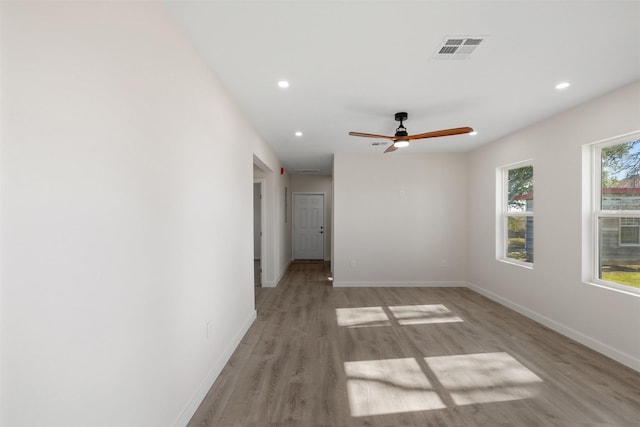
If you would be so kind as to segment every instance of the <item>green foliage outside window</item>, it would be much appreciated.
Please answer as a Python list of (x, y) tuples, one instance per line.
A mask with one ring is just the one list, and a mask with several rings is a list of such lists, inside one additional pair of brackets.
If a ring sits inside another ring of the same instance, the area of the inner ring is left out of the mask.
[(533, 215), (522, 216), (523, 213), (533, 213), (534, 190), (533, 185), (533, 166), (527, 165), (508, 170), (506, 178), (507, 190), (506, 243), (506, 257), (515, 260), (529, 263), (533, 262)]

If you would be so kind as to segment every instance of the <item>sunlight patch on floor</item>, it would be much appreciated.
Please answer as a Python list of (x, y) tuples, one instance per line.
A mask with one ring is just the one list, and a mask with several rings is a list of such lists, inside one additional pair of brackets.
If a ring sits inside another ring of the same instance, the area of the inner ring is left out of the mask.
[(336, 309), (337, 324), (340, 326), (353, 328), (360, 327), (390, 326), (390, 322), (388, 317), (384, 310), (380, 307), (360, 307), (356, 308), (340, 308)]
[[(344, 362), (351, 415), (357, 417), (441, 409), (451, 405), (456, 406), (519, 400), (534, 397), (542, 380), (506, 352), (430, 357), (426, 357), (422, 360), (410, 358)], [(430, 382), (428, 375), (434, 375), (434, 383)]]
[(424, 359), (441, 384), (449, 393), (454, 402), (458, 405), (508, 401), (529, 398), (535, 395), (537, 390), (536, 383), (542, 383), (541, 379), (507, 353), (500, 352), (498, 353), (489, 353), (432, 357), (428, 357)]
[(415, 359), (411, 358), (404, 359), (392, 359), (367, 361), (345, 362), (344, 367), (348, 380), (347, 385), (351, 414), (355, 417), (396, 413), (441, 409), (446, 407), (432, 386)]
[(456, 316), (442, 304), (435, 304), (433, 305), (418, 305), (396, 306), (389, 306), (389, 308), (400, 325), (407, 325), (430, 324), (438, 323), (463, 322), (461, 318)]
[(461, 318), (455, 315), (442, 304), (435, 304), (431, 305), (421, 305), (389, 306), (388, 309), (393, 317), (393, 319), (389, 318), (383, 307), (367, 307), (345, 308), (336, 308), (336, 314), (337, 322), (339, 326), (352, 328), (363, 327), (388, 326), (392, 325), (391, 320), (396, 320), (399, 325), (412, 325), (442, 323), (457, 322), (464, 322)]

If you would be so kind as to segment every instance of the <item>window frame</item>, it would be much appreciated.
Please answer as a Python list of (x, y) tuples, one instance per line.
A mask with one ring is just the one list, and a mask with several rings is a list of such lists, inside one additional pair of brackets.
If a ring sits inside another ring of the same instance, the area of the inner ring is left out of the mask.
[[(600, 278), (600, 218), (617, 218), (620, 231), (622, 218), (640, 218), (640, 210), (602, 210), (602, 149), (631, 142), (640, 139), (640, 131), (626, 134), (589, 144), (590, 155), (591, 185), (590, 195), (591, 199), (590, 214), (589, 216), (591, 239), (585, 239), (592, 241), (589, 249), (591, 260), (589, 276), (585, 282), (609, 289), (636, 296), (640, 296), (640, 288), (609, 281)], [(621, 246), (640, 246), (640, 244), (624, 244), (620, 243), (621, 236), (619, 231), (618, 241)]]
[[(535, 206), (532, 211), (514, 212), (509, 212), (508, 208), (509, 196), (509, 171), (529, 166), (533, 168), (534, 195), (535, 193), (535, 166), (533, 160), (530, 159), (510, 164), (497, 168), (498, 208), (497, 222), (496, 259), (499, 261), (530, 269), (533, 269), (534, 261), (522, 261), (508, 256), (508, 229), (509, 217), (525, 218), (529, 217), (533, 218), (534, 223), (533, 232), (535, 236)], [(535, 248), (535, 238), (534, 239), (534, 250)]]

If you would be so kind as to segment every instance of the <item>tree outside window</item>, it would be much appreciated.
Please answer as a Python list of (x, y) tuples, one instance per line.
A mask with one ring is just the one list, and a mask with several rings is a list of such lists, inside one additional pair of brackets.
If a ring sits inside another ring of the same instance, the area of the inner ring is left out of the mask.
[(533, 263), (534, 257), (534, 218), (533, 214), (534, 204), (533, 179), (533, 166), (529, 164), (520, 165), (503, 168), (504, 196), (503, 212), (504, 230), (504, 250), (503, 255), (505, 259), (525, 263)]

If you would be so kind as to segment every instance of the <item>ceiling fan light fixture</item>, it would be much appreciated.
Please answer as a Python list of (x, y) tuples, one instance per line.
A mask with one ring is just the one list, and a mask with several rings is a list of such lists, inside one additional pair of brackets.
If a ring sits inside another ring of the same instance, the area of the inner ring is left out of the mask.
[(403, 148), (409, 146), (409, 141), (404, 139), (400, 139), (396, 141), (395, 141), (393, 145), (397, 148)]

